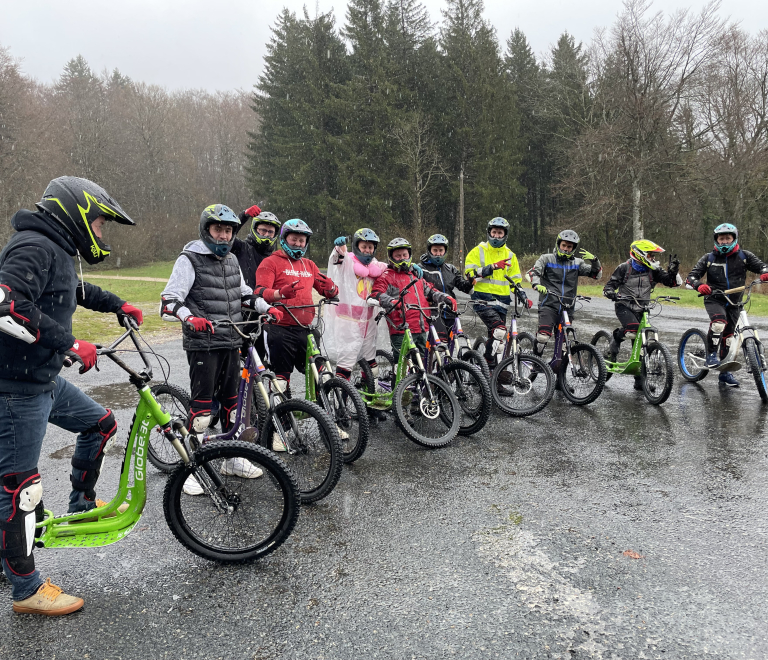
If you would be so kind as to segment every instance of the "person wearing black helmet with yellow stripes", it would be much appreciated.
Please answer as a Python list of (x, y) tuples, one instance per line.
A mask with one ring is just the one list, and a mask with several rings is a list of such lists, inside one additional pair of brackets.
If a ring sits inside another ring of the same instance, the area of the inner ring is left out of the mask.
[(264, 211), (256, 204), (238, 214), (238, 218), (244, 227), (250, 220), (250, 229), (248, 235), (243, 239), (235, 237), (231, 251), (238, 260), (246, 284), (251, 288), (255, 288), (256, 270), (263, 260), (274, 252), (281, 224), (276, 215), (268, 211)]
[(33, 556), (35, 515), (43, 513), (43, 487), (37, 465), (48, 422), (78, 435), (72, 460), (69, 513), (85, 511), (103, 504), (94, 493), (107, 443), (118, 429), (114, 415), (59, 375), (67, 355), (81, 363), (81, 374), (96, 364), (96, 346), (72, 336), (72, 317), (78, 305), (99, 312), (130, 316), (139, 324), (144, 320), (142, 312), (109, 292), (78, 279), (73, 257), (83, 258), (89, 264), (101, 263), (112, 251), (104, 236), (109, 221), (132, 226), (136, 223), (102, 187), (84, 178), (65, 176), (50, 181), (35, 212), (20, 209), (10, 221), (16, 231), (0, 255), (0, 561), (11, 586), (14, 612), (53, 615), (67, 614), (82, 608), (83, 600), (66, 594), (48, 580), (44, 583), (36, 568)]

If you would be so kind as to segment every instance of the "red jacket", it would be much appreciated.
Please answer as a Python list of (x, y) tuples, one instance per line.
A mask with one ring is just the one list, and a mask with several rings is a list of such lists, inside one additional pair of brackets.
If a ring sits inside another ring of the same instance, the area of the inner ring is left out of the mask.
[[(408, 272), (404, 273), (389, 268), (374, 281), (371, 296), (381, 302), (396, 302), (400, 293), (416, 276)], [(422, 307), (426, 307), (433, 303), (442, 302), (450, 297), (446, 294), (438, 291), (425, 279), (421, 279), (407, 291), (403, 299), (403, 304), (417, 304)], [(406, 310), (406, 318), (412, 334), (427, 332), (429, 328), (428, 319), (417, 309)], [(390, 334), (404, 334), (404, 330), (393, 328), (391, 324), (400, 325), (403, 320), (401, 305), (398, 305), (389, 315), (390, 322), (388, 326)], [(431, 311), (426, 311), (427, 316), (431, 315)]]
[[(291, 309), (292, 306), (309, 305), (313, 304), (312, 295), (313, 288), (326, 297), (334, 297), (338, 292), (338, 288), (331, 279), (322, 274), (315, 263), (309, 259), (292, 260), (282, 250), (278, 250), (261, 262), (256, 271), (256, 285), (253, 293), (264, 298), (268, 303), (280, 302), (279, 289), (298, 280), (300, 284), (296, 291), (296, 297), (284, 300), (285, 305), (302, 325), (307, 325), (312, 322), (315, 314), (315, 308)], [(286, 312), (278, 325), (295, 326), (297, 322)]]

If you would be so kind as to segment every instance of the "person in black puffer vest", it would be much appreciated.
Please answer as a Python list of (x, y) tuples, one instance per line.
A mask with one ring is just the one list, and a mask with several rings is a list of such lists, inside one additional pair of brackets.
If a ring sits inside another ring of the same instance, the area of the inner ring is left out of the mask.
[[(215, 423), (212, 412), (214, 398), (219, 404), (219, 417), (224, 433), (230, 429), (236, 408), (240, 365), (238, 353), (243, 340), (233, 327), (226, 325), (214, 326), (212, 322), (226, 320), (241, 323), (243, 309), (260, 313), (269, 313), (279, 320), (283, 313), (268, 305), (262, 298), (255, 296), (244, 280), (237, 259), (231, 252), (235, 235), (240, 226), (239, 218), (225, 205), (216, 204), (206, 207), (201, 215), (199, 229), (200, 239), (187, 244), (175, 264), (169, 281), (161, 295), (161, 316), (167, 320), (181, 320), (183, 330), (183, 347), (186, 352), (190, 369), (191, 402), (187, 428), (202, 439), (207, 429)], [(260, 477), (260, 469), (238, 464), (248, 462), (236, 457), (237, 465), (229, 466), (230, 471), (238, 476)], [(184, 492), (190, 495), (202, 494), (203, 490), (191, 475), (184, 487)]]
[[(420, 260), (423, 271), (423, 277), (431, 283), (438, 291), (442, 292), (456, 300), (455, 288), (467, 294), (471, 293), (475, 282), (474, 278), (465, 278), (454, 265), (446, 262), (446, 255), (448, 247), (448, 239), (440, 234), (434, 234), (427, 239), (427, 252), (421, 255)], [(444, 309), (440, 317), (436, 318), (434, 324), (441, 341), (448, 341), (448, 336), (457, 314), (448, 309)]]
[[(723, 295), (713, 294), (713, 290), (725, 290), (745, 286), (747, 271), (760, 274), (761, 281), (768, 282), (768, 266), (753, 253), (740, 248), (738, 230), (733, 224), (725, 223), (716, 227), (713, 234), (714, 240), (714, 247), (712, 251), (702, 256), (687, 277), (687, 284), (705, 296), (704, 304), (711, 321), (707, 339), (707, 367), (716, 367), (728, 352), (739, 316), (739, 309), (728, 302)], [(721, 372), (718, 380), (731, 388), (740, 385), (731, 372)], [(741, 300), (742, 293), (728, 295), (731, 301), (737, 302)], [(706, 285), (700, 281), (705, 275), (707, 279)]]
[(94, 265), (104, 260), (111, 252), (102, 235), (107, 220), (129, 225), (136, 224), (105, 190), (87, 179), (67, 176), (51, 180), (35, 212), (20, 209), (10, 221), (15, 231), (0, 255), (0, 561), (12, 588), (14, 612), (62, 615), (81, 609), (84, 600), (63, 593), (59, 587), (43, 581), (34, 564), (33, 549), (35, 541), (34, 524), (43, 516), (43, 485), (37, 465), (48, 423), (78, 434), (72, 461), (69, 513), (87, 511), (105, 504), (96, 498), (95, 490), (107, 444), (117, 431), (116, 417), (60, 375), (66, 356), (81, 363), (81, 374), (95, 366), (98, 349), (92, 344), (72, 336), (72, 317), (78, 305), (99, 312), (129, 317), (141, 325), (143, 313), (111, 293), (77, 278), (74, 256)]

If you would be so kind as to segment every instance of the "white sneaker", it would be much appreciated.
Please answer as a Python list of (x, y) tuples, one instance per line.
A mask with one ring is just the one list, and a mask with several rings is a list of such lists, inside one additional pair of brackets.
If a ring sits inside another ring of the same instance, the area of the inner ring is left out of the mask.
[(186, 480), (183, 487), (183, 492), (188, 495), (193, 496), (201, 495), (205, 492), (193, 474), (190, 474)]
[(241, 457), (237, 457), (224, 460), (219, 473), (226, 476), (234, 476), (251, 479), (257, 478), (263, 476), (263, 471), (254, 465), (248, 460)]
[(337, 424), (337, 430), (341, 440), (343, 441), (349, 439), (349, 434), (342, 429)]
[(274, 431), (273, 435), (272, 446), (272, 450), (276, 452), (286, 452), (287, 450), (285, 444), (278, 433)]

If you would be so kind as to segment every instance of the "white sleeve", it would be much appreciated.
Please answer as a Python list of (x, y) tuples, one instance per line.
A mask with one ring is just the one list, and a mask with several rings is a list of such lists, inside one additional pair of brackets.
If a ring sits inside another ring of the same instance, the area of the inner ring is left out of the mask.
[[(184, 302), (195, 281), (195, 275), (194, 268), (190, 260), (186, 256), (182, 254), (177, 259), (168, 282), (161, 295), (162, 298), (176, 300), (180, 302)], [(177, 317), (183, 321), (192, 314), (185, 305), (176, 311)]]

